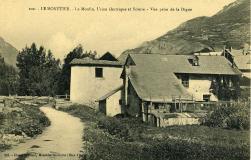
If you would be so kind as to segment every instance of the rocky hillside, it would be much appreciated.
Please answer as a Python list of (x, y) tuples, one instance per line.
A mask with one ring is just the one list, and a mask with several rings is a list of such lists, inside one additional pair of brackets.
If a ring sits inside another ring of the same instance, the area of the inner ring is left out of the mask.
[(12, 45), (7, 42), (1, 37), (0, 38), (0, 56), (4, 57), (4, 61), (8, 64), (15, 66), (16, 64), (16, 57), (18, 53), (18, 50), (12, 46)]
[(120, 55), (120, 59), (124, 59), (128, 53), (149, 53), (153, 54), (157, 53), (166, 54), (189, 54), (200, 51), (214, 51), (221, 50), (224, 45), (231, 46), (234, 48), (239, 49), (246, 43), (250, 44), (250, 0), (237, 0), (237, 1), (226, 6), (218, 13), (211, 17), (198, 17), (190, 20), (182, 24), (175, 29), (168, 32), (164, 35), (156, 39), (151, 41), (145, 42), (140, 46), (134, 49), (127, 50)]

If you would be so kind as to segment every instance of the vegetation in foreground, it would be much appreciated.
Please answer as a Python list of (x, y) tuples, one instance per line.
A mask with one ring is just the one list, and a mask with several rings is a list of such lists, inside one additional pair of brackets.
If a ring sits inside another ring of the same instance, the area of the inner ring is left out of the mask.
[(11, 145), (7, 143), (6, 142), (4, 135), (11, 135), (29, 137), (33, 137), (39, 134), (41, 134), (45, 127), (49, 126), (50, 122), (48, 118), (44, 115), (44, 113), (39, 110), (39, 107), (25, 105), (19, 104), (21, 105), (18, 105), (19, 110), (11, 111), (13, 112), (4, 113), (0, 112), (0, 151), (2, 151), (11, 147)]
[(207, 116), (204, 124), (211, 127), (218, 127), (230, 129), (249, 130), (250, 126), (250, 102), (241, 102), (239, 103), (235, 103), (227, 105), (220, 106), (216, 106), (212, 107), (214, 108), (212, 112), (209, 114)]
[(142, 123), (139, 119), (133, 118), (115, 118), (107, 117), (101, 113), (96, 112), (88, 107), (79, 105), (70, 106), (72, 107), (61, 109), (82, 119), (88, 126), (85, 130), (83, 139), (85, 148), (82, 159), (122, 160), (134, 160), (138, 159), (151, 160), (162, 159), (160, 160), (173, 159), (201, 159), (205, 160), (218, 159), (232, 160), (237, 159), (250, 159), (249, 150), (250, 146), (249, 141), (249, 131), (245, 130), (228, 129), (216, 128), (204, 126), (175, 126), (164, 128), (156, 128)]

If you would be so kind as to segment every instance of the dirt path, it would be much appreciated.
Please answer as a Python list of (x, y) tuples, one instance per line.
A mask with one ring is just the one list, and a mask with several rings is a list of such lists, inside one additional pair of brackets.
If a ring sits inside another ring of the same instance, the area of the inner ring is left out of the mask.
[[(51, 108), (46, 106), (40, 108), (51, 121), (51, 125), (45, 129), (43, 133), (34, 139), (28, 140), (28, 141), (10, 149), (3, 153), (0, 153), (0, 160), (11, 160), (19, 158), (20, 160), (23, 159), (31, 160), (38, 159), (58, 159), (62, 160), (63, 159), (72, 160), (79, 159), (80, 150), (82, 146), (82, 134), (84, 126), (80, 119), (72, 116), (68, 114)], [(10, 154), (7, 157), (6, 154)]]

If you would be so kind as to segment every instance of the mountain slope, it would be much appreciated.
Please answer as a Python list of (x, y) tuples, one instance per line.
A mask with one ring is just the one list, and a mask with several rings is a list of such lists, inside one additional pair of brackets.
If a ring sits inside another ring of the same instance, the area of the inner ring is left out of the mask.
[(132, 53), (149, 53), (153, 54), (157, 53), (166, 54), (190, 54), (195, 52), (204, 51), (222, 50), (224, 45), (231, 46), (237, 49), (241, 48), (245, 43), (250, 43), (250, 0), (237, 0), (237, 1), (226, 6), (218, 13), (211, 17), (198, 17), (188, 21), (182, 24), (175, 29), (168, 32), (164, 35), (156, 39), (151, 41), (145, 42), (140, 46), (134, 49), (127, 50), (123, 52), (119, 59), (123, 60), (127, 54)]
[(15, 66), (16, 66), (16, 57), (18, 53), (18, 50), (12, 46), (12, 45), (7, 42), (1, 37), (0, 38), (0, 54), (3, 58), (4, 56), (4, 61), (8, 64)]

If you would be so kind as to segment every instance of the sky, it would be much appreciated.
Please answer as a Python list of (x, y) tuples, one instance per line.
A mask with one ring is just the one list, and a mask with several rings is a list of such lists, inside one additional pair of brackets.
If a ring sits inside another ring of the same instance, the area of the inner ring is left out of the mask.
[[(66, 54), (79, 44), (82, 44), (85, 50), (96, 50), (101, 55), (108, 51), (117, 56), (127, 49), (135, 48), (144, 42), (155, 39), (188, 20), (200, 16), (212, 16), (225, 6), (235, 0), (17, 0), (0, 0), (0, 36), (19, 50), (23, 49), (26, 45), (30, 46), (33, 41), (39, 45), (43, 45), (46, 49), (50, 49), (57, 58), (63, 59)], [(108, 11), (97, 11), (96, 7), (105, 8), (144, 8), (149, 10), (141, 11), (126, 11), (122, 12)], [(71, 11), (55, 11), (41, 10), (41, 7), (69, 7)], [(96, 11), (75, 11), (75, 8), (94, 8)], [(170, 11), (170, 8), (179, 8), (179, 11)], [(181, 8), (193, 9), (189, 11), (181, 11)], [(169, 11), (160, 12), (161, 8), (169, 9)], [(151, 7), (157, 8), (157, 11), (151, 11)], [(29, 10), (29, 8), (34, 8), (37, 10)]]

